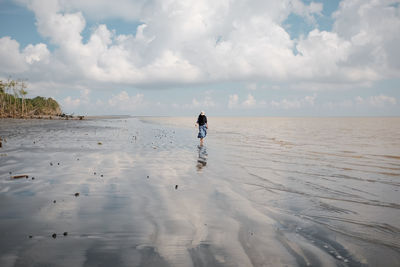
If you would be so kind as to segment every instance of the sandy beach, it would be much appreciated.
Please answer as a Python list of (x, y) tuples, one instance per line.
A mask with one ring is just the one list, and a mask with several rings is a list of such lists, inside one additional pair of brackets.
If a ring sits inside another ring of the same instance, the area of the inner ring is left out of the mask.
[(193, 118), (93, 118), (89, 120), (24, 120), (0, 119), (0, 137), (5, 138), (0, 154), (0, 266), (358, 266), (399, 266), (400, 260), (400, 118), (255, 118), (249, 119), (209, 118), (210, 130), (203, 147), (198, 147), (197, 132)]

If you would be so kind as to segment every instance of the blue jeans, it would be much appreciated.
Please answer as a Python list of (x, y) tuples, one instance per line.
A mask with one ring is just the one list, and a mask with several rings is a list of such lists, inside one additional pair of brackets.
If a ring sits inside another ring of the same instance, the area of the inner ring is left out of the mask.
[(198, 138), (205, 138), (207, 134), (207, 127), (204, 123), (204, 125), (199, 126), (199, 129)]

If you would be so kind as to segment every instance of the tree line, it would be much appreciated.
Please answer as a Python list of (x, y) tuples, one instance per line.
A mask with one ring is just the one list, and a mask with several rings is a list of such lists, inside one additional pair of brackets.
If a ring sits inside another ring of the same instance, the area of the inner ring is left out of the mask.
[(31, 99), (26, 97), (27, 93), (27, 85), (26, 81), (20, 79), (16, 80), (10, 79), (5, 80), (0, 80), (0, 117), (23, 118), (49, 115), (50, 116), (57, 116), (62, 114), (61, 109), (57, 101), (51, 98), (47, 98), (39, 96)]

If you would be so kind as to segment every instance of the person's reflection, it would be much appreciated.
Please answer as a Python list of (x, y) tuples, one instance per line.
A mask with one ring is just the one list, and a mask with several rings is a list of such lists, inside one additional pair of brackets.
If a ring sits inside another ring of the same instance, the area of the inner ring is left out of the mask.
[(207, 159), (208, 155), (205, 146), (198, 146), (198, 157), (197, 164), (196, 166), (198, 171), (201, 171), (203, 167), (205, 167), (207, 163)]

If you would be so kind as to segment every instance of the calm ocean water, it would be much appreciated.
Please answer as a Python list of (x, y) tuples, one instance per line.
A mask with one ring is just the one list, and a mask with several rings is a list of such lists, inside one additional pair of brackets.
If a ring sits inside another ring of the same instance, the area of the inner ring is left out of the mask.
[[(209, 134), (206, 140), (209, 149), (216, 147), (219, 160), (217, 168), (229, 168), (229, 181), (241, 185), (253, 203), (259, 207), (264, 207), (281, 214), (289, 214), (313, 225), (307, 229), (297, 229), (297, 233), (310, 241), (317, 242), (312, 235), (314, 226), (319, 226), (339, 234), (346, 239), (356, 239), (366, 242), (364, 253), (377, 250), (367, 247), (381, 246), (398, 253), (400, 248), (400, 118), (252, 118), (215, 118), (209, 117)], [(180, 127), (193, 127), (193, 118), (170, 118), (153, 120)], [(394, 260), (393, 265), (400, 264)]]
[[(295, 266), (400, 266), (400, 118), (216, 118), (209, 116), (209, 130), (203, 147), (198, 147), (197, 130), (194, 124), (196, 118), (132, 118), (77, 121), (40, 121), (0, 120), (0, 136), (6, 138), (0, 153), (0, 266)], [(10, 176), (27, 173), (29, 179), (11, 179)]]

